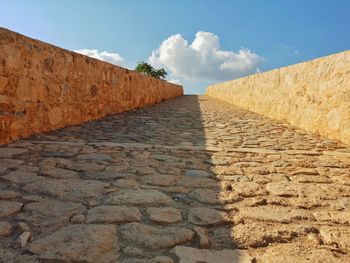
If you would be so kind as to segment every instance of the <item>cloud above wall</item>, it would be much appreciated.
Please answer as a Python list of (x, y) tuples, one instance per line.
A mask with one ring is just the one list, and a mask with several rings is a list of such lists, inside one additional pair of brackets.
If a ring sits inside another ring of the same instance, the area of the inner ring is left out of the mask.
[(262, 57), (245, 48), (242, 48), (235, 52), (221, 49), (218, 36), (210, 32), (206, 32), (198, 31), (194, 39), (191, 44), (179, 34), (173, 35), (163, 41), (157, 50), (154, 50), (148, 60), (155, 68), (163, 67), (167, 69), (170, 74), (170, 77), (187, 81), (223, 81), (240, 77), (259, 72), (259, 65), (264, 61)]
[(101, 52), (96, 49), (82, 49), (78, 50), (75, 50), (73, 51), (81, 54), (84, 55), (110, 63), (116, 65), (120, 66), (124, 66), (125, 64), (125, 62), (123, 58), (117, 53), (112, 53), (105, 51), (101, 51)]

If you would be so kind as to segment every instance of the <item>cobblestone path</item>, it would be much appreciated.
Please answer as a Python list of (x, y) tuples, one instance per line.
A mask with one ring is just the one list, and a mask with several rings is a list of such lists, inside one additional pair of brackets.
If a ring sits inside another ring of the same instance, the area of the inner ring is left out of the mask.
[(128, 262), (181, 263), (284, 262), (350, 262), (350, 148), (333, 141), (310, 135), (298, 129), (204, 96), (184, 96), (158, 105), (112, 116), (96, 121), (21, 140), (0, 148), (0, 262)]

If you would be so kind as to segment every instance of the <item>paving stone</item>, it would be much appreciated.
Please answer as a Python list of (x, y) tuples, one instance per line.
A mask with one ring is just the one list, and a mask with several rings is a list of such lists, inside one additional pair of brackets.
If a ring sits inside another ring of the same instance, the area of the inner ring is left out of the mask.
[(103, 171), (85, 171), (84, 173), (89, 179), (104, 180), (111, 180), (123, 178), (128, 177), (128, 174), (124, 173), (120, 173)]
[(70, 225), (52, 234), (42, 238), (34, 240), (28, 247), (28, 250), (32, 253), (38, 256), (39, 259), (48, 261), (81, 262), (96, 263), (94, 262), (108, 263), (117, 262), (119, 247), (117, 235), (115, 227), (111, 225)]
[(82, 204), (78, 203), (68, 202), (64, 202), (56, 200), (45, 200), (37, 202), (29, 203), (24, 206), (24, 212), (19, 218), (24, 221), (31, 223), (35, 225), (44, 226), (50, 226), (54, 225), (56, 226), (68, 223), (71, 216), (78, 214), (85, 213), (86, 209)]
[(0, 221), (0, 237), (5, 237), (11, 235), (13, 229), (10, 223), (9, 223), (5, 221)]
[(27, 151), (29, 150), (22, 148), (12, 148), (8, 147), (10, 148), (0, 148), (0, 158), (4, 158), (4, 157), (6, 158), (25, 153), (29, 152)]
[(93, 153), (89, 153), (91, 154), (78, 154), (76, 158), (80, 160), (86, 160), (103, 161), (108, 161), (112, 159), (113, 158), (109, 155), (105, 154)]
[(189, 188), (216, 188), (218, 187), (218, 183), (216, 180), (209, 178), (197, 178), (194, 177), (190, 178), (184, 178), (178, 181), (177, 184), (177, 185)]
[(212, 174), (206, 171), (202, 170), (186, 170), (185, 172), (185, 176), (194, 177), (212, 177)]
[(165, 256), (156, 256), (155, 258), (151, 259), (151, 261), (149, 262), (154, 263), (174, 263), (174, 260), (173, 262), (172, 258)]
[(259, 193), (259, 191), (260, 185), (254, 182), (236, 182), (232, 184), (232, 191), (236, 193), (245, 197), (249, 197), (258, 195)]
[(98, 164), (93, 162), (76, 162), (78, 163), (74, 163), (74, 170), (81, 171), (103, 171), (101, 170), (105, 169), (105, 165)]
[(270, 262), (279, 263), (293, 263), (297, 262), (320, 263), (340, 263), (345, 261), (327, 249), (310, 247), (306, 247), (305, 244), (280, 244), (280, 245), (269, 247), (262, 256), (259, 260), (259, 262), (266, 263), (272, 263)]
[(219, 204), (224, 202), (219, 198), (219, 193), (216, 191), (215, 191), (208, 189), (199, 189), (191, 192), (190, 197), (200, 202), (210, 204)]
[(47, 176), (60, 179), (67, 179), (75, 177), (78, 177), (78, 173), (77, 172), (66, 169), (50, 167), (51, 168), (45, 168), (41, 170), (40, 174), (44, 176)]
[(147, 213), (152, 221), (160, 223), (165, 223), (167, 224), (181, 222), (182, 218), (181, 211), (175, 208), (169, 207), (165, 207), (159, 208), (155, 207), (151, 207), (146, 210)]
[(21, 194), (18, 192), (10, 190), (0, 190), (0, 200), (9, 200), (14, 199), (20, 196)]
[(141, 221), (142, 215), (139, 210), (135, 207), (131, 207), (103, 205), (103, 206), (94, 207), (88, 211), (88, 214), (86, 219), (88, 223), (119, 223), (132, 222)]
[(198, 227), (194, 227), (193, 229), (197, 236), (198, 236), (199, 240), (199, 247), (202, 248), (209, 248), (210, 246), (210, 240), (207, 232), (204, 228)]
[(50, 167), (54, 167), (68, 169), (73, 169), (74, 166), (72, 161), (69, 160), (64, 158), (46, 158), (40, 162), (40, 167), (46, 168)]
[(0, 173), (4, 172), (9, 169), (12, 168), (16, 167), (24, 162), (23, 160), (12, 159), (8, 158), (2, 158), (0, 157), (1, 158), (0, 167)]
[(158, 249), (166, 248), (192, 240), (194, 235), (193, 231), (185, 228), (179, 227), (173, 227), (159, 228), (138, 223), (130, 223), (122, 226), (122, 233), (124, 238), (129, 241), (146, 248), (155, 250)]
[(19, 202), (9, 201), (1, 201), (0, 199), (0, 218), (3, 217), (5, 217), (13, 214), (17, 212), (22, 209), (23, 204)]
[(326, 199), (335, 199), (338, 197), (338, 193), (333, 188), (328, 185), (320, 184), (314, 184), (283, 182), (278, 182), (274, 183), (270, 183), (266, 185), (266, 190), (272, 194), (278, 196), (283, 196), (290, 197), (288, 196), (303, 197), (317, 198)]
[(109, 194), (106, 200), (107, 204), (122, 205), (169, 205), (174, 201), (170, 197), (163, 193), (159, 191), (155, 190), (140, 190), (136, 189), (134, 190), (122, 190)]
[(139, 188), (140, 184), (135, 180), (131, 179), (120, 179), (115, 182), (113, 182), (113, 185), (120, 188)]
[(239, 224), (232, 227), (231, 232), (232, 239), (235, 244), (240, 248), (260, 247), (264, 247), (269, 245), (273, 243), (286, 243), (306, 235), (310, 232), (315, 230), (313, 227), (305, 225), (282, 224), (278, 224), (266, 222), (261, 222), (248, 222), (244, 224)]
[(253, 258), (245, 251), (236, 249), (232, 250), (225, 249), (221, 250), (195, 249), (197, 248), (179, 246), (174, 247), (174, 252), (179, 259), (179, 263), (196, 263), (200, 262), (213, 263), (221, 262), (219, 263), (249, 263), (253, 262)]
[(350, 225), (350, 211), (342, 212), (344, 211), (320, 211), (312, 213), (313, 217), (318, 221), (329, 221), (335, 223), (343, 224), (347, 224)]
[(276, 222), (287, 223), (292, 222), (298, 220), (308, 220), (312, 219), (311, 213), (306, 210), (289, 208), (290, 207), (276, 206), (260, 206), (258, 207), (247, 207), (239, 210), (239, 216), (243, 218), (248, 218), (258, 220), (271, 221)]
[(71, 179), (48, 179), (41, 181), (32, 183), (25, 186), (23, 190), (33, 193), (40, 193), (54, 196), (62, 200), (78, 200), (86, 198), (96, 198), (104, 194), (109, 184), (99, 181), (93, 180)]
[(226, 213), (225, 212), (214, 209), (202, 207), (199, 207), (195, 208), (191, 208), (189, 212), (188, 219), (189, 222), (196, 225), (216, 225), (225, 223), (229, 221), (229, 219)]
[(14, 183), (21, 184), (26, 184), (43, 180), (46, 178), (37, 175), (37, 173), (21, 171), (16, 170), (18, 171), (15, 171), (8, 173), (1, 178), (3, 178)]
[(173, 185), (177, 179), (177, 177), (173, 175), (165, 174), (161, 174), (163, 175), (152, 175), (142, 176), (141, 180), (146, 184), (158, 186), (162, 186), (169, 187)]
[(349, 226), (321, 226), (320, 231), (320, 233), (321, 237), (325, 244), (332, 245), (334, 244), (343, 249), (350, 250), (350, 230)]

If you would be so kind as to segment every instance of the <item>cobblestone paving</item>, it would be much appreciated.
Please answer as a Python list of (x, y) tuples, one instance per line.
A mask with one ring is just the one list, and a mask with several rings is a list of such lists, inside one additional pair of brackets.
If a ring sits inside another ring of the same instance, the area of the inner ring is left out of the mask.
[(112, 116), (96, 121), (21, 140), (0, 148), (0, 262), (156, 262), (161, 263), (180, 262), (184, 263), (281, 262), (350, 262), (350, 148), (333, 141), (311, 135), (295, 128), (204, 96), (185, 96), (158, 105)]

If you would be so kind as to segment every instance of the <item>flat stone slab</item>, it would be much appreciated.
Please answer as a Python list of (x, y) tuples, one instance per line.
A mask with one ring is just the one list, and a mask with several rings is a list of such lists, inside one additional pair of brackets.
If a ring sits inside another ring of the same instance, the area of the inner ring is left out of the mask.
[(109, 184), (100, 181), (94, 180), (72, 179), (61, 179), (63, 180), (55, 179), (47, 179), (42, 181), (32, 183), (25, 186), (24, 189), (25, 190), (32, 193), (39, 193), (51, 195), (60, 199), (65, 200), (78, 200), (86, 198), (96, 198), (104, 193)]
[(239, 216), (243, 218), (248, 218), (258, 220), (278, 222), (283, 223), (287, 223), (295, 221), (302, 220), (312, 219), (311, 213), (306, 210), (300, 209), (295, 209), (287, 207), (279, 206), (260, 206), (258, 207), (247, 207), (239, 211)]
[(37, 202), (29, 203), (24, 206), (24, 214), (20, 215), (21, 219), (28, 222), (44, 226), (55, 225), (60, 225), (69, 222), (69, 218), (74, 215), (84, 213), (86, 209), (83, 205), (79, 203), (69, 202), (64, 202), (56, 200), (45, 200)]
[(28, 150), (23, 148), (0, 148), (0, 158), (6, 157), (10, 157), (21, 154), (28, 152)]
[(19, 202), (9, 201), (1, 201), (0, 199), (0, 218), (3, 217), (5, 217), (13, 214), (17, 212), (22, 209), (23, 204)]
[(249, 263), (253, 262), (253, 258), (246, 251), (237, 249), (231, 250), (227, 249), (219, 250), (197, 249), (196, 248), (180, 246), (175, 246), (174, 251), (179, 260), (180, 263), (197, 263), (201, 262), (210, 263)]
[(42, 175), (60, 179), (67, 179), (75, 177), (79, 176), (78, 175), (78, 173), (74, 171), (66, 169), (53, 167), (49, 167), (51, 168), (45, 168), (41, 170), (40, 174)]
[(69, 262), (82, 262), (94, 263), (98, 262), (105, 263), (115, 263), (118, 257), (119, 245), (115, 226), (109, 225), (70, 225), (48, 236), (35, 240), (28, 246), (28, 250), (32, 253), (38, 256), (39, 259), (45, 260)]
[(181, 222), (182, 220), (181, 210), (171, 207), (161, 207), (163, 208), (151, 207), (153, 208), (148, 208), (146, 211), (152, 221), (160, 223), (164, 223), (167, 224)]
[(122, 190), (109, 194), (106, 200), (107, 204), (124, 205), (169, 205), (174, 201), (170, 197), (163, 193), (159, 191), (155, 190), (140, 190), (134, 189), (136, 190)]
[(37, 173), (33, 172), (28, 172), (22, 171), (16, 170), (18, 171), (15, 171), (8, 173), (1, 178), (3, 178), (11, 182), (18, 184), (26, 184), (43, 180), (46, 178), (37, 175)]
[(281, 244), (268, 248), (262, 256), (259, 262), (266, 263), (272, 263), (270, 262), (279, 263), (294, 263), (298, 262), (319, 263), (340, 263), (347, 262), (341, 258), (334, 255), (331, 250), (314, 247), (310, 247), (304, 244), (290, 244)]
[(151, 249), (159, 249), (166, 248), (192, 240), (194, 233), (192, 230), (186, 228), (178, 227), (169, 227), (159, 228), (138, 223), (130, 223), (122, 227), (122, 231), (123, 237), (129, 241), (146, 248)]
[(208, 178), (213, 176), (212, 174), (203, 170), (186, 170), (185, 172), (185, 176), (194, 177), (205, 177), (203, 178), (207, 177)]
[(321, 237), (325, 244), (332, 245), (334, 244), (340, 248), (348, 250), (350, 250), (350, 228), (349, 226), (343, 227), (345, 226), (322, 226), (320, 229), (320, 233)]
[(87, 219), (87, 223), (117, 223), (136, 222), (141, 221), (142, 215), (139, 210), (138, 208), (134, 207), (116, 206), (108, 205), (104, 205), (102, 206), (94, 207), (88, 211)]
[(13, 229), (10, 223), (4, 221), (0, 221), (0, 237), (5, 237), (11, 235)]
[(274, 182), (266, 184), (266, 190), (270, 193), (277, 196), (294, 197), (306, 197), (310, 198), (331, 199), (336, 199), (340, 194), (333, 188), (326, 184), (308, 184), (304, 183), (282, 182)]
[(214, 209), (202, 207), (196, 207), (198, 208), (194, 208), (190, 209), (188, 217), (188, 221), (193, 224), (198, 225), (203, 225), (201, 226), (208, 225), (216, 225), (225, 223), (229, 221), (227, 214), (225, 212)]

